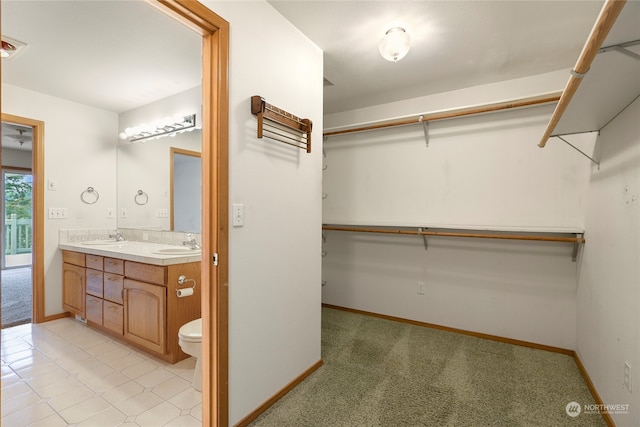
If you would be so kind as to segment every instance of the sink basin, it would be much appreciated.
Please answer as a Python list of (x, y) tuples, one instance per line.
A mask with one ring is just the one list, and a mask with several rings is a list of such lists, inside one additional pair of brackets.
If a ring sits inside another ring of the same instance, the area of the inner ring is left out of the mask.
[(93, 241), (90, 241), (80, 242), (84, 245), (95, 246), (114, 246), (121, 245), (126, 243), (126, 241), (104, 240), (97, 240)]
[(191, 249), (187, 247), (177, 247), (173, 248), (164, 248), (151, 251), (153, 254), (166, 255), (197, 255), (201, 253), (201, 249)]

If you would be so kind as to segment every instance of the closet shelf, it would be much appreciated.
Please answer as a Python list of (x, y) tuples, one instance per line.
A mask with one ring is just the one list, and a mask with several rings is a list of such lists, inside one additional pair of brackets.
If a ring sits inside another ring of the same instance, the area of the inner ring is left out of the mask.
[(607, 0), (603, 6), (594, 26), (573, 69), (554, 112), (550, 119), (538, 145), (544, 148), (549, 138), (587, 132), (599, 132), (615, 117), (640, 96), (640, 28), (637, 17), (640, 16), (640, 2), (619, 0)]
[[(529, 229), (518, 232), (515, 229), (510, 232), (500, 229), (449, 228), (440, 226), (436, 227), (421, 227), (413, 228), (409, 227), (373, 226), (350, 226), (323, 224), (322, 231), (337, 231), (363, 233), (370, 233), (423, 236), (425, 245), (425, 249), (427, 249), (427, 242), (426, 237), (430, 236), (437, 237), (452, 237), (511, 240), (536, 241), (567, 243), (574, 243), (574, 249), (572, 255), (572, 260), (575, 261), (577, 257), (578, 247), (586, 242), (583, 236), (584, 231), (539, 231), (533, 232)], [(573, 237), (566, 236), (571, 233)]]

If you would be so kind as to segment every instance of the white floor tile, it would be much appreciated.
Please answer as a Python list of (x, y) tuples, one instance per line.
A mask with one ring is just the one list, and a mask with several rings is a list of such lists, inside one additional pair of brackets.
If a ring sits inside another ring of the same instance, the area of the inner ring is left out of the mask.
[(165, 401), (154, 407), (144, 412), (135, 418), (135, 423), (143, 427), (153, 427), (165, 425), (168, 422), (180, 416), (180, 409)]
[(172, 377), (167, 380), (156, 385), (152, 388), (152, 392), (167, 400), (171, 398), (192, 386), (190, 382), (178, 376), (173, 375)]
[(89, 399), (88, 399), (69, 407), (59, 412), (60, 415), (69, 423), (74, 424), (79, 423), (111, 407), (110, 403), (99, 397), (94, 397)]
[(109, 408), (89, 418), (78, 424), (78, 427), (109, 427), (122, 426), (124, 421), (127, 417), (119, 411), (113, 407), (109, 407)]
[(115, 407), (128, 416), (137, 416), (157, 405), (164, 401), (163, 399), (151, 392), (146, 391), (131, 397), (131, 398), (114, 404)]
[(52, 415), (56, 412), (45, 403), (39, 403), (34, 405), (26, 407), (7, 416), (1, 418), (1, 425), (5, 426), (18, 427), (28, 426)]
[(108, 427), (113, 426), (130, 427), (171, 425), (176, 426), (200, 426), (202, 415), (201, 394), (190, 386), (196, 359), (189, 358), (172, 365), (99, 332), (72, 318), (64, 318), (38, 325), (22, 325), (1, 330), (2, 404), (2, 425), (14, 427), (28, 426), (57, 427)]

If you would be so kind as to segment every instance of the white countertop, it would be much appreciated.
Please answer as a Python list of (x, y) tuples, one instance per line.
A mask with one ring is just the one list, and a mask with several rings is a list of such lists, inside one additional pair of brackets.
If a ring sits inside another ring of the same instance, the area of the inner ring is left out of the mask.
[(157, 253), (157, 251), (164, 249), (169, 249), (186, 250), (186, 247), (134, 241), (123, 241), (119, 242), (111, 241), (94, 241), (94, 243), (90, 242), (68, 242), (59, 244), (60, 249), (132, 261), (163, 266), (202, 261), (202, 254), (200, 250), (194, 250), (191, 252), (176, 254)]

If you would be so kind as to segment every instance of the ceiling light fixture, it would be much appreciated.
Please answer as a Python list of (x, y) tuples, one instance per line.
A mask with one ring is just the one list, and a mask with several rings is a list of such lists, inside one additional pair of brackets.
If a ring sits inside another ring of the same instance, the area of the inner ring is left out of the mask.
[(396, 62), (403, 58), (408, 52), (410, 48), (410, 37), (403, 27), (393, 27), (386, 32), (379, 44), (379, 51), (383, 58), (392, 62)]
[(9, 59), (15, 57), (26, 45), (25, 43), (15, 40), (5, 36), (2, 36), (1, 43), (0, 53), (0, 57)]
[(157, 121), (151, 124), (142, 124), (138, 126), (126, 128), (125, 131), (119, 134), (119, 138), (131, 142), (135, 142), (148, 139), (156, 139), (165, 136), (174, 136), (179, 133), (196, 129), (196, 114), (189, 115), (177, 115), (172, 118), (168, 117)]

